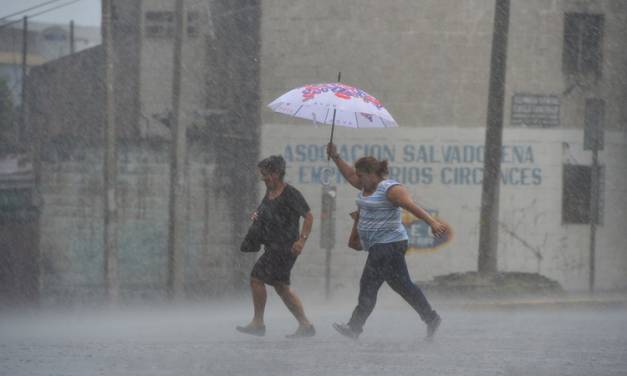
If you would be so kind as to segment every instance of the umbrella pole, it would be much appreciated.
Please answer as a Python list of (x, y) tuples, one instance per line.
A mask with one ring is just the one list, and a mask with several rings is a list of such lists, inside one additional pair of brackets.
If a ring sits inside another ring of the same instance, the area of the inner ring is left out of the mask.
[(332, 127), (330, 139), (330, 143), (334, 142), (333, 141), (334, 130), (335, 122), (336, 111), (335, 108), (333, 114)]
[[(335, 122), (336, 113), (336, 109), (334, 109), (332, 123), (332, 127), (330, 139), (330, 143), (334, 142), (333, 141), (333, 138)], [(337, 81), (338, 83), (341, 82), (341, 72), (338, 72), (338, 76)]]
[[(329, 143), (332, 144), (333, 142), (333, 138), (335, 122), (336, 110), (334, 109), (332, 124), (332, 127), (330, 139)], [(330, 161), (330, 155), (328, 155), (327, 158), (328, 161)]]

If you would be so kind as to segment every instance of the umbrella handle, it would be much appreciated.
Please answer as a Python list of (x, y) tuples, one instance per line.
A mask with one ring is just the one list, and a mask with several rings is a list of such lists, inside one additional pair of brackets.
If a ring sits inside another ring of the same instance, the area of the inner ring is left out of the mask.
[(335, 123), (336, 111), (334, 108), (332, 123), (332, 127), (330, 139), (330, 143), (332, 143), (333, 139)]
[[(333, 139), (335, 123), (336, 113), (336, 109), (334, 109), (332, 123), (332, 128), (331, 132), (330, 139), (329, 143), (333, 143)], [(341, 82), (341, 70), (338, 74), (337, 82)], [(330, 160), (330, 156), (327, 156), (328, 160)]]
[[(332, 124), (332, 128), (331, 132), (330, 139), (329, 143), (331, 144), (333, 143), (333, 139), (335, 123), (336, 110), (334, 109)], [(327, 155), (327, 160), (330, 160), (330, 155)]]

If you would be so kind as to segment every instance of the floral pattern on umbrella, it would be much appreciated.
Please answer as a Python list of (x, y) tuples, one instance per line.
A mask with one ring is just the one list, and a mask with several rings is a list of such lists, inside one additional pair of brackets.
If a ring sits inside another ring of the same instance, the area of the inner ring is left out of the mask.
[(268, 106), (273, 111), (326, 124), (337, 125), (354, 128), (386, 128), (399, 126), (396, 122), (378, 99), (359, 88), (342, 83), (322, 83), (302, 86), (291, 90), (271, 102)]

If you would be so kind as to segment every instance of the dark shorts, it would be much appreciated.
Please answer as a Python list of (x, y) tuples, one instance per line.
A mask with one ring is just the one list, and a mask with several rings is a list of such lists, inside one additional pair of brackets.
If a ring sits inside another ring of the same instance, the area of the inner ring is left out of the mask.
[(291, 251), (291, 244), (286, 246), (281, 246), (265, 247), (265, 251), (255, 264), (251, 272), (251, 276), (262, 281), (267, 284), (272, 285), (279, 283), (289, 285), (290, 281), (291, 270), (297, 258)]

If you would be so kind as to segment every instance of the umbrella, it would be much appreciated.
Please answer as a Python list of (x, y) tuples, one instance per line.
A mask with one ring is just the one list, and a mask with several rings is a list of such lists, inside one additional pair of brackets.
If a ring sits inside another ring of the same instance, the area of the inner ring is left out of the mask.
[(335, 125), (357, 128), (380, 128), (397, 127), (398, 125), (387, 110), (383, 106), (379, 100), (359, 88), (338, 82), (336, 83), (324, 83), (307, 85), (293, 89), (282, 95), (270, 103), (268, 107), (274, 111), (292, 116), (332, 125), (330, 142), (333, 142), (333, 134)]

